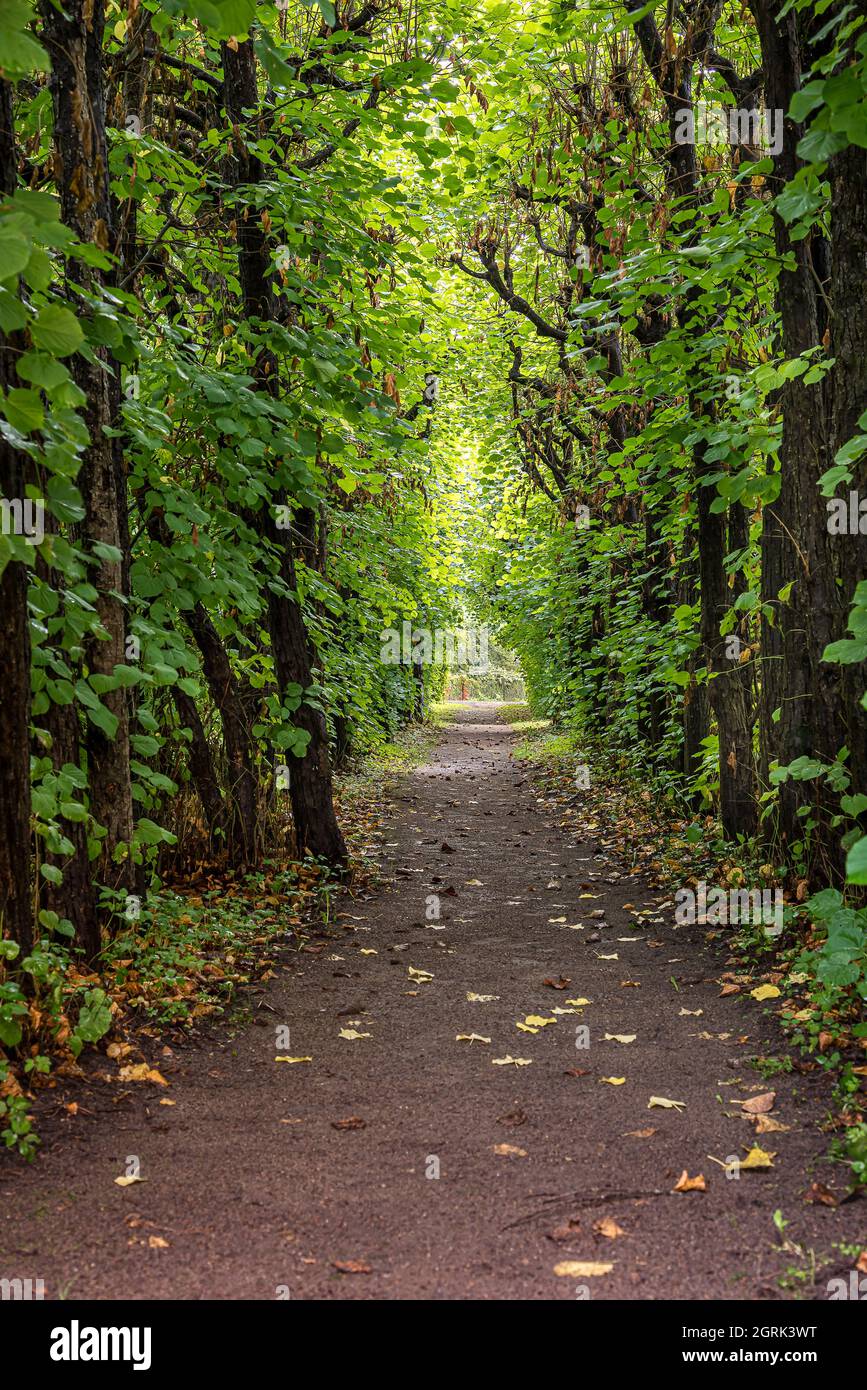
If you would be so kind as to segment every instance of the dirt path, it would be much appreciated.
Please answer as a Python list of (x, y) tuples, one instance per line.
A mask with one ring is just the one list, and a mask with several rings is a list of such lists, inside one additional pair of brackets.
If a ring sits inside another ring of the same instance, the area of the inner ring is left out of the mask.
[[(386, 885), (368, 902), (343, 901), (346, 915), (320, 956), (304, 955), (254, 999), (255, 1023), (233, 1038), (223, 1033), (157, 1061), (172, 1087), (137, 1086), (123, 1096), (103, 1083), (87, 1092), (86, 1108), (27, 1172), (6, 1156), (0, 1168), (0, 1275), (44, 1278), (48, 1298), (274, 1298), (279, 1287), (291, 1298), (576, 1298), (585, 1284), (596, 1298), (781, 1298), (777, 1275), (808, 1262), (781, 1250), (771, 1213), (782, 1209), (791, 1241), (832, 1257), (809, 1296), (825, 1297), (826, 1280), (852, 1266), (832, 1245), (865, 1238), (862, 1202), (835, 1208), (805, 1204), (803, 1193), (815, 1177), (842, 1190), (841, 1170), (813, 1164), (828, 1142), (818, 1131), (829, 1097), (822, 1078), (792, 1074), (764, 1084), (746, 1056), (781, 1046), (759, 1002), (720, 995), (719, 966), (698, 929), (674, 928), (670, 909), (647, 931), (629, 931), (630, 911), (659, 900), (555, 828), (525, 770), (511, 760), (514, 737), (490, 706), (463, 709), (426, 766), (404, 782), (384, 825)], [(773, 1113), (788, 1130), (758, 1136), (730, 1102), (770, 1088), (778, 1093)], [(708, 1154), (724, 1160), (755, 1142), (777, 1153), (774, 1169), (729, 1179)], [(613, 1263), (603, 1277), (557, 1277), (553, 1267), (565, 1260)], [(708, 1191), (670, 1195), (683, 1168), (706, 1176)], [(145, 1184), (117, 1187), (128, 1155), (138, 1155)], [(558, 1020), (531, 1035), (515, 1025), (533, 1013)], [(687, 1103), (683, 1111), (647, 1107), (654, 1094)], [(581, 1013), (551, 1014), (578, 996), (593, 1000)], [(611, 1239), (593, 1228), (608, 1218), (627, 1234)], [(425, 920), (432, 893), (440, 896), (441, 920)], [(590, 1048), (576, 1049), (576, 1026), (590, 1028)], [(339, 1273), (334, 1262), (358, 1262), (371, 1272)], [(274, 1054), (312, 1056), (312, 1062), (276, 1063)], [(277, 1024), (290, 1027), (290, 1044), (275, 1045)], [(531, 1059), (530, 1066), (492, 1065), (507, 1056)], [(602, 1040), (605, 1033), (637, 1036), (632, 1044)], [(572, 982), (561, 991), (543, 984), (562, 975)], [(336, 1129), (333, 1123), (355, 1117), (364, 1127)], [(492, 1042), (457, 1042), (456, 1035), (474, 1033)], [(570, 1239), (551, 1240), (572, 1219)], [(341, 1028), (370, 1036), (342, 1039)], [(467, 992), (497, 997), (471, 1003)]]

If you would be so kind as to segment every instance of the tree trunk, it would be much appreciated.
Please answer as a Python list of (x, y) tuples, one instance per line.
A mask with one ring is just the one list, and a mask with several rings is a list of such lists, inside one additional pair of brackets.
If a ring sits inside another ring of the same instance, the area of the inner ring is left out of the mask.
[[(63, 11), (42, 0), (43, 40), (51, 59), (50, 88), (53, 102), (56, 174), (63, 219), (82, 242), (94, 244), (106, 251), (114, 249), (106, 145), (102, 47), (104, 23), (103, 0), (70, 0)], [(84, 644), (87, 673), (112, 676), (115, 666), (125, 662), (125, 574), (129, 551), (124, 463), (118, 443), (105, 432), (116, 428), (119, 419), (120, 391), (118, 365), (106, 348), (97, 348), (94, 361), (77, 354), (72, 363), (74, 378), (86, 397), (84, 416), (90, 437), (78, 481), (86, 510), (80, 538), (86, 552), (99, 543), (119, 551), (122, 558), (99, 558), (90, 578), (98, 592), (96, 609), (106, 637), (91, 635)], [(89, 721), (86, 738), (91, 813), (107, 832), (94, 873), (107, 887), (131, 893), (136, 879), (128, 847), (133, 832), (128, 707), (124, 688), (100, 696), (117, 723), (112, 737)], [(82, 263), (70, 263), (71, 276), (85, 289), (98, 294), (108, 275)], [(87, 313), (86, 304), (78, 303), (79, 313)]]
[[(3, 684), (0, 706), (0, 746), (4, 754), (5, 772), (3, 794), (0, 798), (0, 935), (18, 942), (23, 957), (32, 947), (32, 905), (30, 901), (30, 640), (27, 567), (22, 561), (11, 561), (5, 568), (0, 579), (0, 668)], [(0, 79), (0, 196), (9, 196), (17, 183), (12, 86)], [(0, 434), (0, 495), (8, 501), (25, 498), (26, 458)], [(14, 362), (23, 345), (7, 335), (0, 335), (0, 388), (4, 393), (17, 384)]]
[[(820, 662), (824, 647), (845, 625), (843, 598), (837, 580), (826, 511), (817, 484), (829, 461), (829, 385), (821, 383), (805, 386), (802, 377), (785, 383), (778, 396), (784, 425), (780, 450), (780, 495), (765, 512), (762, 547), (763, 578), (762, 597), (775, 613), (772, 627), (765, 621), (762, 637), (763, 711), (761, 727), (770, 744), (765, 756), (786, 764), (801, 756), (832, 761), (847, 739), (847, 720), (839, 669)], [(792, 241), (786, 223), (775, 215), (775, 240), (778, 257), (794, 258), (794, 269), (780, 271), (777, 293), (783, 354), (791, 358), (821, 344), (826, 326), (825, 303), (819, 291), (826, 250), (818, 234)], [(762, 50), (766, 106), (786, 111), (801, 82), (807, 16), (791, 12), (779, 19), (777, 0), (750, 0)], [(780, 786), (779, 831), (787, 848), (806, 839), (801, 808), (811, 808), (810, 859), (803, 862), (826, 880), (839, 872), (838, 834), (831, 825), (834, 799), (822, 782), (788, 781)], [(795, 150), (802, 129), (786, 118), (781, 150), (774, 158), (774, 186), (780, 190), (795, 175), (800, 163)], [(792, 586), (787, 602), (778, 593), (788, 579)], [(781, 715), (775, 725), (771, 716), (778, 707)]]
[(190, 730), (191, 740), (188, 746), (187, 758), (191, 779), (200, 799), (210, 839), (217, 848), (226, 849), (229, 829), (229, 821), (222, 793), (214, 767), (211, 752), (198, 710), (195, 699), (175, 685), (171, 689), (181, 726)]
[(752, 836), (757, 828), (757, 807), (752, 737), (752, 717), (749, 699), (749, 672), (726, 655), (726, 639), (719, 634), (731, 602), (724, 565), (727, 527), (725, 513), (710, 511), (717, 491), (714, 486), (701, 486), (703, 472), (716, 472), (715, 463), (708, 469), (701, 452), (697, 450), (698, 478), (698, 519), (701, 603), (701, 632), (708, 678), (708, 696), (717, 727), (720, 771), (720, 817), (725, 839)]
[[(290, 793), (298, 853), (306, 850), (338, 867), (347, 861), (347, 851), (335, 816), (325, 716), (314, 700), (312, 654), (299, 602), (291, 530), (278, 530), (272, 506), (264, 520), (264, 533), (278, 556), (281, 594), (268, 587), (269, 622), (278, 687), (284, 700), (290, 686), (301, 687), (302, 702), (292, 717), (295, 725), (309, 735), (306, 749), (290, 770)], [(260, 161), (246, 149), (244, 112), (259, 109), (255, 53), (250, 39), (233, 48), (222, 45), (225, 106), (236, 132), (235, 149), (238, 188), (258, 183), (263, 176)], [(248, 317), (266, 322), (273, 318), (273, 301), (270, 286), (270, 263), (265, 232), (258, 216), (238, 217), (239, 276)], [(278, 390), (275, 355), (266, 346), (257, 357), (255, 372), (260, 388), (275, 396)], [(276, 506), (287, 500), (279, 495), (273, 499)]]
[(228, 789), (232, 812), (227, 831), (227, 846), (230, 863), (237, 868), (252, 867), (257, 863), (261, 846), (257, 807), (257, 784), (253, 761), (252, 735), (226, 649), (208, 613), (200, 603), (184, 616), (202, 655), (202, 668), (212, 698), (221, 718), (228, 769)]
[[(864, 282), (867, 269), (867, 151), (852, 145), (832, 158), (828, 170), (831, 186), (831, 241), (830, 258), (833, 300), (829, 354), (836, 360), (829, 377), (832, 415), (829, 457), (832, 461), (838, 450), (859, 432), (858, 419), (867, 409), (867, 315), (864, 310)], [(867, 663), (855, 663), (832, 668), (841, 675), (844, 706), (848, 719), (846, 742), (850, 750), (849, 765), (855, 791), (867, 792), (867, 715), (861, 702), (867, 683)], [(850, 635), (844, 631), (856, 584), (867, 578), (867, 536), (860, 533), (832, 538), (841, 588), (841, 621), (831, 640)], [(853, 468), (853, 480), (846, 490), (855, 489), (862, 499), (867, 493), (867, 461), (862, 457)]]

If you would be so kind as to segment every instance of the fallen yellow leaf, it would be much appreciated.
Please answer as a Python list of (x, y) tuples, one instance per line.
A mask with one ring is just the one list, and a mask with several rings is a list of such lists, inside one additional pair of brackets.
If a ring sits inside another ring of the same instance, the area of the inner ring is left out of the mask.
[(275, 1062), (279, 1062), (292, 1064), (310, 1062), (313, 1060), (311, 1056), (275, 1056)]
[(360, 1032), (352, 1028), (339, 1029), (338, 1037), (348, 1040), (356, 1040), (373, 1036), (368, 1032)]
[(628, 1035), (613, 1035), (608, 1033), (604, 1033), (603, 1040), (615, 1041), (622, 1044), (629, 1044), (635, 1041), (637, 1036), (636, 1034)]
[(564, 1261), (557, 1264), (554, 1268), (554, 1274), (560, 1277), (569, 1277), (580, 1278), (605, 1276), (613, 1270), (613, 1263), (570, 1261)]
[(672, 1108), (679, 1111), (686, 1107), (686, 1103), (672, 1100), (667, 1098), (655, 1096), (651, 1096), (647, 1108)]
[(169, 1084), (159, 1071), (150, 1067), (147, 1063), (123, 1065), (119, 1071), (118, 1076), (121, 1081), (147, 1081), (164, 1086)]
[(761, 1170), (773, 1167), (772, 1159), (776, 1156), (776, 1152), (768, 1152), (757, 1146), (753, 1146), (747, 1153), (747, 1157), (738, 1163), (741, 1170)]
[(475, 1033), (470, 1034), (456, 1035), (456, 1041), (480, 1042), (486, 1044), (491, 1044), (491, 1038), (481, 1036)]
[(606, 1083), (615, 1086), (625, 1084), (626, 1078), (624, 1077), (610, 1077), (599, 1077), (600, 1082)]
[(779, 997), (781, 993), (780, 989), (776, 986), (768, 984), (764, 984), (755, 989), (750, 991), (751, 997), (759, 1001), (763, 1001), (769, 999)]
[(501, 1143), (493, 1146), (493, 1152), (498, 1155), (503, 1156), (510, 1156), (527, 1157), (527, 1152), (522, 1148), (505, 1143)]
[(505, 1058), (492, 1059), (492, 1065), (506, 1065), (525, 1066), (531, 1064), (532, 1059), (516, 1058), (508, 1054)]
[(700, 1174), (695, 1177), (690, 1178), (686, 1169), (684, 1169), (680, 1177), (672, 1190), (681, 1193), (696, 1191), (706, 1192), (707, 1188), (707, 1184), (704, 1175)]

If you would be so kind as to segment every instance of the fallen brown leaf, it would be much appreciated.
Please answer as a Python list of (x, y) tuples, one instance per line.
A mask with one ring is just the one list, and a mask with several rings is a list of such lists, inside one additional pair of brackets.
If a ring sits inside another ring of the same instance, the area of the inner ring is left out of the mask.
[(609, 1239), (614, 1239), (625, 1236), (627, 1233), (611, 1217), (605, 1217), (594, 1222), (593, 1229), (595, 1233)]
[(776, 1096), (776, 1092), (767, 1092), (744, 1101), (732, 1103), (740, 1105), (744, 1113), (756, 1115), (768, 1113), (773, 1109)]
[(789, 1132), (790, 1127), (781, 1123), (771, 1115), (765, 1114), (760, 1114), (755, 1117), (755, 1133), (759, 1134), (775, 1132)]
[(838, 1206), (838, 1199), (825, 1185), (815, 1180), (804, 1195), (804, 1200), (811, 1204), (821, 1204), (832, 1208)]
[(700, 1174), (695, 1177), (690, 1178), (686, 1169), (684, 1169), (680, 1177), (672, 1190), (675, 1192), (686, 1192), (697, 1191), (704, 1192), (708, 1189), (704, 1175)]
[(560, 1243), (568, 1241), (575, 1238), (580, 1233), (580, 1220), (574, 1218), (569, 1220), (566, 1224), (559, 1226), (548, 1234), (548, 1238), (553, 1241)]

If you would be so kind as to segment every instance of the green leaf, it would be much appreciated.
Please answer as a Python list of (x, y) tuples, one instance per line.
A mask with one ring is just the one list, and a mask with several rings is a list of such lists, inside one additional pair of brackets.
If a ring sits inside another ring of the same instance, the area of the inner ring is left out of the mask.
[(0, 280), (5, 280), (22, 273), (30, 258), (31, 248), (29, 240), (24, 236), (20, 219), (4, 217), (0, 221)]
[(850, 849), (847, 855), (846, 866), (846, 875), (847, 881), (856, 884), (867, 884), (867, 836), (863, 836)]
[(53, 304), (44, 306), (31, 326), (31, 336), (36, 346), (58, 357), (65, 357), (78, 350), (85, 338), (80, 323), (71, 310), (60, 305)]

